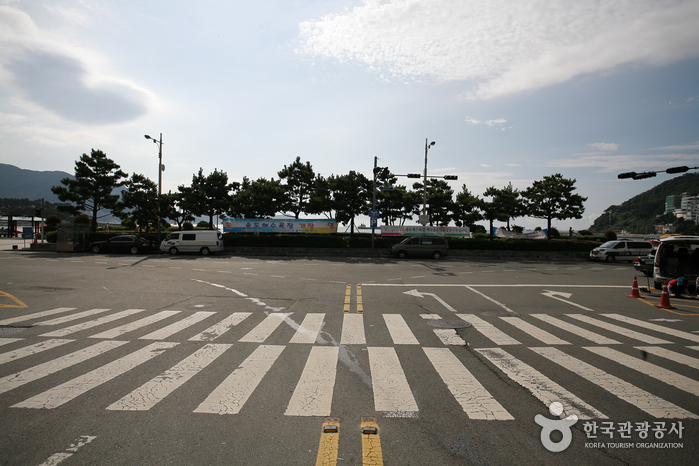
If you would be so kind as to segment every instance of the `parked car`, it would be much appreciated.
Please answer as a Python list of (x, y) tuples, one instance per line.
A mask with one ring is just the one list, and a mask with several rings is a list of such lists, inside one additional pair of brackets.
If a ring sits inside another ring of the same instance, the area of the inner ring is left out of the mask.
[(215, 230), (190, 230), (188, 231), (179, 231), (170, 233), (160, 244), (160, 250), (175, 255), (181, 252), (198, 252), (204, 255), (208, 255), (218, 251), (224, 251), (222, 232)]
[(404, 258), (410, 256), (424, 256), (431, 257), (435, 259), (439, 259), (448, 254), (448, 242), (446, 238), (440, 237), (408, 237), (399, 243), (394, 245), (389, 253), (400, 258)]
[(638, 240), (630, 241), (623, 241), (616, 240), (614, 241), (609, 241), (594, 249), (590, 253), (590, 257), (594, 260), (604, 260), (607, 262), (612, 262), (620, 260), (634, 261), (635, 257), (642, 255), (647, 255), (653, 251), (653, 246), (651, 242)]
[(134, 254), (151, 252), (155, 249), (155, 245), (150, 241), (142, 237), (135, 235), (120, 235), (109, 238), (105, 241), (91, 242), (89, 248), (92, 253), (127, 253)]
[(648, 277), (652, 277), (655, 259), (655, 253), (654, 253), (643, 256), (636, 257), (633, 264), (635, 269), (639, 272)]
[(699, 271), (699, 236), (678, 235), (664, 238), (661, 238), (655, 258), (653, 274), (654, 280), (654, 285), (656, 289), (661, 289), (663, 283), (679, 277), (685, 277), (690, 288), (694, 288)]

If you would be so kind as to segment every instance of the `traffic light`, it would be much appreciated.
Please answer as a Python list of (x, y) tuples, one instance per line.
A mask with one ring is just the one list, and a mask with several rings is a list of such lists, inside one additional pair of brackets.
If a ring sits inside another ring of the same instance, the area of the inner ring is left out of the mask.
[(673, 167), (666, 170), (666, 173), (670, 174), (683, 173), (688, 171), (689, 169), (689, 167), (685, 166), (681, 166), (677, 167)]
[(454, 175), (445, 175), (444, 178), (446, 180), (458, 180), (458, 176)]
[(618, 179), (636, 178), (637, 174), (636, 172), (625, 172), (627, 173), (622, 173), (618, 175)]
[(422, 176), (423, 175), (412, 173), (410, 173), (406, 175), (408, 176), (406, 177), (411, 178), (421, 178)]

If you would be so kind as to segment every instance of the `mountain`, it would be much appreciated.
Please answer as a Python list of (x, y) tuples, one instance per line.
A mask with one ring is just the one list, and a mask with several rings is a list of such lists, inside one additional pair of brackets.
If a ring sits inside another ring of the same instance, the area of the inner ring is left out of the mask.
[(0, 163), (0, 198), (29, 199), (31, 200), (44, 198), (48, 202), (56, 203), (60, 201), (57, 196), (51, 192), (51, 187), (59, 185), (61, 180), (66, 177), (75, 178), (71, 174), (60, 171), (38, 171), (22, 169), (12, 165)]
[[(613, 230), (625, 229), (631, 233), (653, 233), (653, 225), (671, 223), (676, 225), (681, 221), (672, 214), (664, 215), (666, 197), (672, 195), (679, 195), (686, 193), (691, 196), (699, 195), (699, 173), (688, 173), (682, 176), (670, 179), (624, 202), (620, 205), (613, 205), (606, 209), (607, 213), (611, 210), (611, 222)], [(610, 217), (608, 213), (599, 217), (595, 220), (591, 229), (596, 232), (609, 230)]]

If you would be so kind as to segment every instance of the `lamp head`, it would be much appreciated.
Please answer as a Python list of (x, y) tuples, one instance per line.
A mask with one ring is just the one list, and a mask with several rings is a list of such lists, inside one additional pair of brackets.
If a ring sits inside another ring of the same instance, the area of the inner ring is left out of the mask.
[(153, 139), (148, 135), (144, 135), (145, 138), (148, 139)]

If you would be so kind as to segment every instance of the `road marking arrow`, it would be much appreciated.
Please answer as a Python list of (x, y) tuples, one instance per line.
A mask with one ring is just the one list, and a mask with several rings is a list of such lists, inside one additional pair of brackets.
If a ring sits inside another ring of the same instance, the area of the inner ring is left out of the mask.
[(555, 299), (582, 309), (589, 312), (593, 312), (595, 311), (579, 304), (566, 300), (572, 296), (572, 294), (563, 292), (558, 292), (547, 290), (543, 290), (546, 291), (542, 295)]
[(435, 294), (431, 293), (424, 293), (420, 292), (416, 289), (402, 293), (409, 295), (417, 297), (424, 298), (424, 296), (432, 296), (446, 308), (451, 311), (456, 313), (458, 311), (453, 308), (447, 303)]

